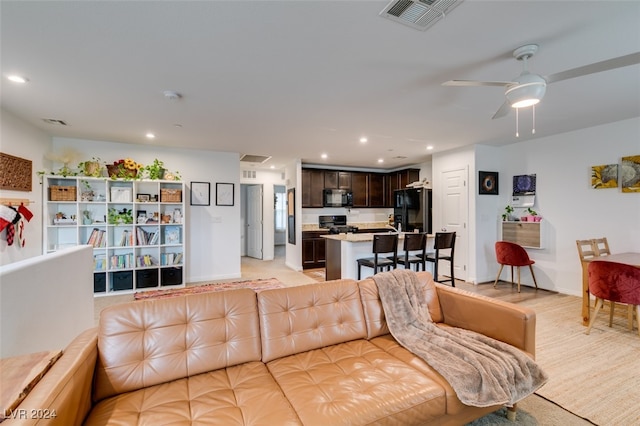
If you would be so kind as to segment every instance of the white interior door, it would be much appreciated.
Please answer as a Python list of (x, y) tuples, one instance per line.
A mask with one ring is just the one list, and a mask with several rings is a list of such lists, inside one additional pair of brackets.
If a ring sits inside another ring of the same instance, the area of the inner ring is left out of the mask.
[[(468, 234), (467, 229), (468, 205), (467, 168), (442, 172), (441, 186), (441, 193), (443, 194), (440, 213), (442, 220), (442, 231), (451, 232), (456, 232), (456, 238), (454, 258), (454, 273), (456, 279), (466, 280), (467, 276), (466, 266), (468, 263)], [(444, 262), (439, 266), (439, 273), (445, 276), (449, 269), (448, 262)]]
[(247, 187), (247, 227), (246, 231), (247, 241), (247, 256), (255, 258), (262, 259), (263, 257), (262, 247), (263, 243), (262, 238), (263, 233), (262, 214), (263, 195), (261, 185), (251, 185)]

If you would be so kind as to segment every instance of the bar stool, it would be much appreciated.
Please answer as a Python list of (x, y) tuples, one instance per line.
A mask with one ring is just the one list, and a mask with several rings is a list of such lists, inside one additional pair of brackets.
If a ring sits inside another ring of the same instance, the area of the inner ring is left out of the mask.
[[(432, 262), (434, 263), (434, 280), (440, 283), (451, 282), (452, 287), (455, 287), (454, 266), (454, 254), (455, 248), (456, 232), (437, 232), (435, 235), (434, 247), (435, 251), (434, 253), (429, 253), (424, 257), (425, 261)], [(450, 279), (438, 280), (438, 265), (440, 260), (450, 261)], [(446, 250), (450, 250), (449, 254), (442, 254), (439, 250)]]
[[(397, 256), (398, 234), (392, 233), (387, 234), (373, 234), (373, 249), (374, 257), (357, 259), (358, 269), (358, 280), (361, 280), (361, 267), (364, 266), (369, 267), (374, 269), (374, 274), (385, 269), (390, 270), (392, 266), (395, 270), (397, 266), (397, 262), (395, 259)], [(379, 255), (388, 254), (393, 253), (393, 259), (383, 257), (379, 257)]]
[[(403, 265), (405, 269), (412, 269), (411, 265), (416, 265), (416, 272), (420, 270), (420, 266), (424, 272), (425, 266), (426, 243), (427, 239), (425, 233), (405, 233), (404, 238), (403, 247), (404, 255), (396, 256), (395, 259), (397, 263)], [(416, 255), (412, 255), (409, 253), (418, 251), (422, 251)], [(391, 260), (395, 260), (393, 257), (387, 257)]]

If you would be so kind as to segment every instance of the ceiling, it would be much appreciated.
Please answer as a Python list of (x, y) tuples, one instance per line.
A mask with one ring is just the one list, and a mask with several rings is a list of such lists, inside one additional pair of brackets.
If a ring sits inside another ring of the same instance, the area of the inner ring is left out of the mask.
[[(387, 1), (238, 1), (34, 2), (2, 0), (0, 5), (1, 65), (1, 107), (53, 136), (272, 156), (263, 166), (280, 167), (298, 157), (305, 163), (376, 169), (392, 169), (429, 160), (431, 154), (473, 144), (504, 145), (640, 116), (640, 64), (551, 84), (536, 111), (534, 136), (531, 111), (520, 113), (520, 138), (515, 137), (515, 114), (491, 120), (504, 98), (504, 87), (444, 87), (440, 84), (451, 79), (510, 80), (520, 74), (522, 64), (512, 57), (513, 49), (533, 42), (541, 47), (529, 63), (530, 71), (544, 75), (640, 51), (640, 1), (489, 1), (467, 0), (425, 32), (377, 16)], [(30, 81), (19, 86), (3, 78), (10, 73), (21, 73)], [(171, 101), (162, 94), (171, 89), (182, 97)], [(68, 126), (44, 123), (43, 119), (63, 120)], [(158, 136), (151, 142), (144, 137), (149, 130)], [(364, 145), (358, 141), (363, 135), (369, 139)]]

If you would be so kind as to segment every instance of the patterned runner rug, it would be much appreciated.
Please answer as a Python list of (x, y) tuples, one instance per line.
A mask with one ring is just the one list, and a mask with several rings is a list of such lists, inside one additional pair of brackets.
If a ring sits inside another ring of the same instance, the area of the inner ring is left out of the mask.
[(219, 283), (200, 285), (177, 289), (157, 290), (137, 292), (133, 295), (135, 300), (141, 300), (172, 297), (189, 294), (195, 294), (199, 293), (223, 291), (242, 288), (249, 288), (257, 292), (270, 289), (282, 288), (285, 285), (276, 278), (267, 278), (269, 279), (248, 280), (246, 281)]

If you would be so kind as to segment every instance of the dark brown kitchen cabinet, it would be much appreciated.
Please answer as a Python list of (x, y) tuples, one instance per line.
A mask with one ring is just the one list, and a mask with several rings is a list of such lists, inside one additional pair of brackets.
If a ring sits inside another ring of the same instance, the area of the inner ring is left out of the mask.
[(352, 177), (350, 172), (333, 171), (325, 170), (324, 173), (324, 188), (335, 189), (352, 189)]
[(368, 207), (385, 207), (386, 205), (385, 193), (386, 187), (386, 182), (385, 175), (377, 173), (369, 173), (368, 198)]
[(351, 172), (351, 179), (353, 198), (353, 207), (369, 207), (369, 193), (370, 187), (369, 183), (370, 173), (360, 172)]
[(326, 253), (325, 246), (326, 240), (320, 236), (328, 233), (325, 231), (306, 231), (302, 233), (302, 263), (303, 269), (321, 268), (325, 267)]
[(312, 169), (302, 169), (302, 207), (323, 207), (323, 203), (324, 173), (322, 170)]
[(387, 207), (393, 207), (394, 201), (394, 191), (398, 189), (402, 189), (406, 188), (407, 184), (414, 182), (419, 180), (419, 169), (406, 169), (388, 174), (387, 203)]

